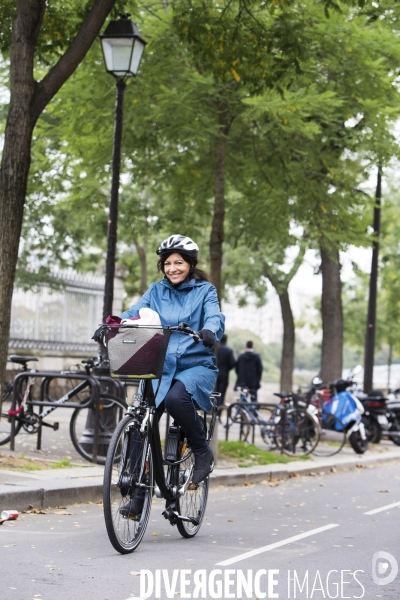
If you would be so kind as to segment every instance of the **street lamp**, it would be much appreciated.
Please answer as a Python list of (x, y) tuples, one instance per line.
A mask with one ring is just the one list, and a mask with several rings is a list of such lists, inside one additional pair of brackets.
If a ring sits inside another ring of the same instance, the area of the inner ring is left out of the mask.
[(114, 292), (115, 260), (117, 236), (118, 204), (121, 152), (124, 90), (126, 86), (126, 78), (136, 76), (138, 71), (146, 43), (141, 37), (136, 24), (129, 20), (129, 15), (121, 15), (119, 20), (110, 22), (100, 38), (107, 72), (113, 75), (116, 79), (116, 98), (112, 168), (112, 177), (108, 224), (105, 286), (103, 308), (103, 324), (112, 311)]
[(367, 325), (365, 341), (364, 374), (364, 393), (370, 393), (373, 388), (373, 373), (375, 344), (376, 322), (377, 300), (378, 276), (379, 241), (380, 231), (381, 209), (382, 183), (382, 166), (378, 165), (377, 183), (375, 196), (374, 219), (374, 231), (375, 237), (373, 243), (373, 247), (369, 288), (368, 312), (367, 319)]
[[(119, 21), (111, 21), (100, 38), (107, 72), (111, 73), (116, 79), (116, 96), (112, 169), (112, 178), (109, 210), (104, 298), (103, 303), (103, 324), (108, 316), (112, 314), (114, 291), (115, 261), (117, 236), (118, 204), (119, 192), (124, 91), (126, 86), (125, 79), (137, 75), (146, 42), (140, 36), (137, 26), (129, 20), (128, 15), (121, 15)], [(92, 454), (93, 462), (97, 462), (98, 454), (105, 454), (117, 421), (117, 409), (111, 409), (101, 412), (98, 398), (93, 410), (89, 411), (85, 428), (81, 437), (80, 442), (87, 452)], [(96, 370), (97, 375), (108, 374), (105, 360)], [(107, 355), (103, 344), (99, 344), (100, 355), (106, 360)]]

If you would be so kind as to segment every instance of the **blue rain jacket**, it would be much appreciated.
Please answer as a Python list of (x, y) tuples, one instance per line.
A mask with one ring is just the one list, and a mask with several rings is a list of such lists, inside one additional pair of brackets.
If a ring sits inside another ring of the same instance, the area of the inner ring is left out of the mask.
[[(159, 313), (162, 326), (175, 326), (182, 322), (186, 322), (194, 330), (208, 329), (214, 333), (218, 342), (224, 331), (225, 317), (220, 311), (216, 288), (207, 281), (197, 281), (193, 279), (186, 283), (182, 283), (175, 288), (165, 276), (162, 281), (152, 284), (139, 301), (121, 315), (121, 318), (137, 317), (140, 308), (147, 307)], [(156, 399), (157, 406), (163, 401), (171, 386), (173, 379), (180, 380), (200, 408), (208, 412), (212, 407), (210, 396), (214, 389), (218, 373), (215, 357), (213, 350), (205, 347), (202, 342), (197, 344), (188, 336), (178, 332), (173, 332), (171, 336), (164, 365), (161, 383)], [(157, 382), (153, 382), (153, 389), (157, 388)]]

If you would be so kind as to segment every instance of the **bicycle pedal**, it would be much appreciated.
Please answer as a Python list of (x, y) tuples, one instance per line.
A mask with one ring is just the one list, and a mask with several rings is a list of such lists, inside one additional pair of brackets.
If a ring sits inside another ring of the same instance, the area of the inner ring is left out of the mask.
[(59, 429), (59, 422), (55, 422), (53, 425), (53, 430), (56, 431)]

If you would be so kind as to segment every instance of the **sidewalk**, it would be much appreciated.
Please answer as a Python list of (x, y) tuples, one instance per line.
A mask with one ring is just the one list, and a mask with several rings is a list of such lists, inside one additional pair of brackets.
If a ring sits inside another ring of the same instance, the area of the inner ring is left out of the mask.
[[(7, 470), (0, 470), (0, 510), (6, 509), (27, 510), (31, 507), (38, 508), (53, 507), (81, 502), (95, 502), (102, 499), (102, 489), (103, 467), (85, 464), (81, 466), (59, 469), (45, 469), (33, 472), (29, 471), (19, 472)], [(283, 479), (305, 475), (312, 476), (357, 468), (378, 466), (385, 461), (400, 460), (400, 448), (389, 442), (384, 442), (369, 450), (363, 455), (356, 455), (351, 448), (345, 447), (338, 455), (326, 458), (314, 457), (306, 461), (241, 468), (233, 466), (217, 466), (211, 476), (211, 486), (224, 485), (239, 485), (247, 482), (252, 483), (275, 479)]]

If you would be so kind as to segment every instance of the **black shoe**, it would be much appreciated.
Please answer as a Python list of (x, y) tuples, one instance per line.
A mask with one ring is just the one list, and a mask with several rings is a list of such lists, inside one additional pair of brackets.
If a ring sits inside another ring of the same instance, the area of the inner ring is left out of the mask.
[(201, 482), (208, 477), (213, 468), (214, 464), (214, 458), (211, 450), (208, 446), (205, 451), (199, 454), (195, 454), (195, 465), (192, 478), (192, 483), (197, 484)]
[(129, 502), (122, 507), (119, 511), (122, 516), (126, 518), (134, 520), (139, 521), (142, 513), (144, 502), (144, 498), (131, 498)]

